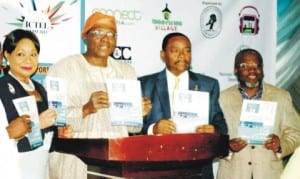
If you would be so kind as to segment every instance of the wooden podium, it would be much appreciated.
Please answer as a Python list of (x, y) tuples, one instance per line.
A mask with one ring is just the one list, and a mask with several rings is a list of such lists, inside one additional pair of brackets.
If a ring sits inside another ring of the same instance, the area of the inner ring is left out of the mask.
[(190, 176), (201, 173), (201, 166), (210, 162), (216, 157), (223, 157), (228, 155), (228, 147), (229, 137), (226, 135), (210, 134), (173, 134), (169, 135), (143, 135), (112, 139), (54, 139), (54, 146), (56, 151), (66, 153), (73, 154), (77, 156), (89, 165), (95, 165), (101, 167), (101, 173), (121, 177), (138, 178), (169, 177), (173, 178)]

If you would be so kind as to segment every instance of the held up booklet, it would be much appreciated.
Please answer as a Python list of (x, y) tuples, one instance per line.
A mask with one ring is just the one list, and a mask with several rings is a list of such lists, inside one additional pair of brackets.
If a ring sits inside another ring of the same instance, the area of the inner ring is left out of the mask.
[(209, 93), (207, 92), (196, 91), (186, 90), (187, 91), (179, 90), (175, 90), (174, 92), (173, 105), (173, 119), (176, 125), (176, 129), (177, 129), (176, 133), (194, 133), (196, 129), (197, 126), (205, 124), (208, 124), (209, 102)]
[(63, 79), (61, 78), (55, 77), (51, 77), (47, 76), (45, 80), (45, 86), (47, 90), (48, 103), (49, 107), (50, 108), (56, 110), (57, 115), (56, 124), (54, 125), (59, 126), (66, 126), (67, 111), (66, 102), (66, 85)]
[(108, 95), (109, 99), (109, 107), (110, 117), (112, 125), (121, 125), (138, 127), (142, 127), (143, 123), (142, 110), (142, 97), (141, 92), (140, 81), (136, 80), (130, 80), (108, 79), (106, 82)]
[(258, 100), (250, 100), (244, 99), (243, 101), (240, 119), (240, 125), (238, 131), (240, 137), (248, 141), (248, 143), (256, 145), (262, 145), (267, 140), (267, 136), (273, 132), (273, 126), (274, 126), (276, 110), (277, 106), (277, 102), (266, 101)]
[(28, 138), (31, 148), (36, 148), (43, 145), (43, 140), (41, 131), (40, 127), (38, 110), (37, 108), (36, 101), (34, 96), (27, 96), (25, 97), (17, 98), (13, 100), (13, 102), (16, 108), (19, 115), (19, 116), (24, 115), (26, 114), (30, 116), (31, 124), (31, 132), (26, 135), (27, 139)]

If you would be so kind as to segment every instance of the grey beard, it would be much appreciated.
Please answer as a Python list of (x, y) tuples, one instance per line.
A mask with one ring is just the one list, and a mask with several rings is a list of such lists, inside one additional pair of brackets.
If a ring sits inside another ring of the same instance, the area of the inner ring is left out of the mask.
[(248, 88), (255, 88), (259, 86), (260, 82), (259, 81), (255, 83), (253, 83), (245, 82), (245, 86)]

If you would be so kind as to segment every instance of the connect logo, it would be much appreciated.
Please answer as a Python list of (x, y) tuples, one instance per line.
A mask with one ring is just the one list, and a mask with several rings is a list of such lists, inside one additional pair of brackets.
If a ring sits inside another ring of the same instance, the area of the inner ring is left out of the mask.
[(133, 25), (137, 22), (141, 20), (142, 20), (142, 16), (140, 11), (135, 9), (127, 9), (129, 10), (123, 9), (125, 10), (117, 9), (101, 9), (97, 8), (92, 10), (94, 11), (92, 12), (98, 11), (96, 12), (101, 12), (108, 15), (114, 16), (116, 19), (118, 24), (127, 25)]

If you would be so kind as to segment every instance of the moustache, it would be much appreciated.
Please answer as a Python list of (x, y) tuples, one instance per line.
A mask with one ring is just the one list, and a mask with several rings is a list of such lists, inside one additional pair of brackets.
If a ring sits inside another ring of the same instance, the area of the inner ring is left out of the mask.
[(183, 63), (187, 64), (188, 66), (189, 64), (190, 63), (186, 60), (178, 60), (174, 62), (174, 64)]

